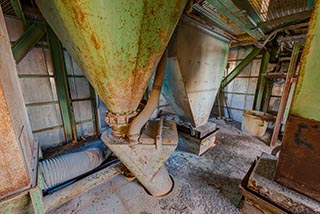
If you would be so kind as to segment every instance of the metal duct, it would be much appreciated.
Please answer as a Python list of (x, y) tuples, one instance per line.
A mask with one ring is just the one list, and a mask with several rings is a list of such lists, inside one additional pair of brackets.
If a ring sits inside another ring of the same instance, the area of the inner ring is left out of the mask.
[(91, 148), (80, 152), (71, 153), (59, 156), (41, 161), (39, 165), (40, 169), (44, 182), (44, 190), (46, 190), (57, 185), (77, 177), (83, 174), (92, 170), (97, 167), (107, 158), (104, 153), (100, 148)]

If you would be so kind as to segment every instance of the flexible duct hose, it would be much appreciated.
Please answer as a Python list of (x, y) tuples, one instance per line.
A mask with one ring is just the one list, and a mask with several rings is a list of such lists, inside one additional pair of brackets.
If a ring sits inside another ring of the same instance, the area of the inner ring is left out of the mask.
[(40, 169), (44, 182), (44, 191), (50, 188), (79, 176), (80, 175), (92, 170), (100, 165), (105, 159), (103, 152), (100, 148), (92, 148), (82, 151), (63, 155), (41, 161), (39, 165)]
[(160, 61), (156, 72), (154, 81), (153, 86), (150, 97), (145, 107), (142, 111), (132, 122), (129, 128), (128, 134), (130, 143), (138, 142), (138, 137), (139, 139), (141, 129), (151, 116), (153, 112), (157, 106), (161, 91), (162, 84), (164, 77), (165, 72), (167, 55), (167, 51), (165, 51), (165, 52), (162, 56)]

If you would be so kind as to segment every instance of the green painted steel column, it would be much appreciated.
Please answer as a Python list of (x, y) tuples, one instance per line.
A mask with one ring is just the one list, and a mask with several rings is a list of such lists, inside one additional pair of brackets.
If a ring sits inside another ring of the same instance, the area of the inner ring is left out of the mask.
[(320, 53), (319, 49), (320, 45), (320, 15), (320, 11), (319, 7), (320, 3), (318, 3), (315, 7), (314, 13), (309, 26), (309, 30), (306, 42), (304, 48), (301, 62), (300, 71), (291, 110), (290, 113), (296, 116), (303, 117), (309, 119), (320, 121), (320, 69), (320, 65), (319, 61), (320, 57)]
[(22, 8), (20, 2), (20, 0), (10, 0), (10, 1), (15, 13), (19, 19), (21, 19), (24, 25), (25, 28), (27, 24)]
[(245, 67), (249, 65), (256, 56), (261, 52), (262, 48), (257, 48), (255, 47), (238, 65), (222, 80), (221, 84), (221, 88), (225, 88), (230, 82), (240, 74)]
[(91, 103), (92, 115), (94, 130), (94, 135), (99, 135), (101, 132), (99, 122), (98, 112), (97, 105), (97, 96), (95, 91), (91, 84), (89, 82), (89, 87), (90, 91)]
[(45, 27), (39, 24), (33, 23), (24, 33), (13, 45), (12, 48), (13, 55), (16, 62), (18, 64), (25, 56), (34, 46), (44, 35), (45, 33)]
[(319, 181), (320, 175), (320, 116), (320, 65), (319, 61), (320, 57), (320, 0), (316, 0), (313, 13), (311, 17), (306, 41), (304, 47), (300, 63), (300, 68), (297, 85), (295, 91), (293, 100), (287, 122), (275, 175), (275, 181), (279, 183), (303, 194), (315, 200), (320, 201), (320, 185)]
[(265, 89), (266, 81), (265, 75), (267, 71), (268, 64), (270, 59), (270, 53), (267, 51), (265, 51), (265, 52), (262, 59), (260, 68), (259, 77), (256, 89), (254, 101), (254, 105), (253, 105), (255, 110), (261, 110), (261, 108), (264, 90)]
[(267, 112), (268, 110), (269, 104), (271, 97), (273, 85), (273, 81), (271, 80), (267, 80), (264, 91), (262, 101), (263, 101), (262, 104), (263, 102), (262, 110), (263, 112)]
[(64, 58), (62, 45), (58, 38), (49, 26), (47, 28), (48, 40), (52, 59), (54, 70), (54, 77), (56, 85), (58, 97), (64, 128), (67, 143), (68, 142), (73, 141), (77, 141), (76, 126), (72, 108), (72, 104), (70, 96), (68, 89), (68, 82)]

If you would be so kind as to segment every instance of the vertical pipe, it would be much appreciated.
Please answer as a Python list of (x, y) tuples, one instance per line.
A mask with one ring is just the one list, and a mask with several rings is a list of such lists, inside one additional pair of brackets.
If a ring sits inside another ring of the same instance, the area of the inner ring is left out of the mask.
[(142, 111), (132, 122), (129, 128), (128, 134), (129, 138), (129, 142), (138, 142), (138, 137), (139, 139), (141, 129), (151, 116), (153, 112), (157, 106), (159, 99), (161, 91), (162, 84), (164, 77), (167, 55), (167, 51), (165, 51), (165, 52), (160, 60), (156, 73), (150, 97), (145, 107)]

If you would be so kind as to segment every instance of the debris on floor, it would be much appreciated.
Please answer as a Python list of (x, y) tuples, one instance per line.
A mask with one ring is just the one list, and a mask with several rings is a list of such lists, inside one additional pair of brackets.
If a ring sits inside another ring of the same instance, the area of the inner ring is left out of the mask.
[(258, 139), (242, 133), (239, 129), (239, 124), (233, 123), (225, 123), (218, 123), (219, 132), (217, 136), (218, 145), (211, 149), (201, 156), (194, 155), (185, 151), (182, 139), (180, 139), (179, 145), (176, 151), (171, 156), (166, 165), (175, 182), (174, 188), (168, 196), (161, 198), (155, 198), (147, 194), (143, 187), (135, 180), (129, 183), (123, 175), (119, 175), (95, 188), (85, 193), (50, 212), (52, 213), (108, 213), (127, 214), (132, 213), (147, 214), (151, 213), (160, 214), (168, 214), (166, 213), (179, 214), (224, 213), (228, 214), (239, 213), (238, 207), (241, 197), (239, 186), (242, 179), (250, 167), (252, 162), (263, 152), (270, 153), (271, 149), (264, 143)]

